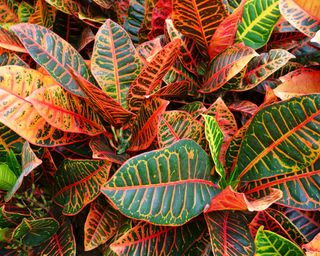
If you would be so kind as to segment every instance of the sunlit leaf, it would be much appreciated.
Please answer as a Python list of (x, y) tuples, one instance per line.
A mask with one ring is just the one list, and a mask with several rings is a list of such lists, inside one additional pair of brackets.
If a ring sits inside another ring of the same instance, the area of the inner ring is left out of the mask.
[(0, 28), (0, 47), (13, 51), (26, 53), (27, 51), (23, 44), (22, 44), (17, 36), (11, 31), (9, 31), (1, 27)]
[(1, 0), (0, 3), (0, 17), (1, 23), (14, 23), (19, 22), (19, 19), (17, 15), (18, 8), (19, 4), (17, 1), (13, 0)]
[(16, 175), (15, 174), (9, 167), (6, 163), (0, 163), (0, 189), (8, 191), (9, 190), (13, 187), (17, 179)]
[(210, 179), (210, 175), (213, 164), (211, 159), (199, 145), (190, 140), (181, 140), (166, 148), (145, 153), (130, 159), (117, 171), (107, 184), (103, 186), (102, 191), (122, 213), (133, 218), (146, 220), (152, 223), (164, 225), (182, 225), (202, 212), (205, 206), (218, 191), (217, 187)]
[(40, 25), (45, 27), (50, 28), (54, 25), (53, 24), (55, 18), (55, 14), (56, 12), (54, 8), (45, 2), (45, 0), (37, 0), (36, 4), (35, 5), (35, 10), (33, 14), (31, 14), (31, 15), (28, 22), (31, 23)]

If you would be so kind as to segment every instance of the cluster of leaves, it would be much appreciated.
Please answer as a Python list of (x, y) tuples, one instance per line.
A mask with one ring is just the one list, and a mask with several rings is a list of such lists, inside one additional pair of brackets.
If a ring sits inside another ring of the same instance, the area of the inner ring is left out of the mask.
[(317, 0), (40, 0), (0, 0), (0, 255), (85, 255), (121, 255), (299, 255), (319, 253), (320, 210), (320, 31), (320, 4)]

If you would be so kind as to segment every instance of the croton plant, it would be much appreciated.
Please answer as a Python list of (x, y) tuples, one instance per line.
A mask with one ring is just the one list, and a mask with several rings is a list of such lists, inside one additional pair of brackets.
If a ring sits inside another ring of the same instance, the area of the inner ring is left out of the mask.
[(320, 0), (29, 0), (0, 0), (0, 255), (222, 255), (294, 255), (320, 255), (320, 31)]

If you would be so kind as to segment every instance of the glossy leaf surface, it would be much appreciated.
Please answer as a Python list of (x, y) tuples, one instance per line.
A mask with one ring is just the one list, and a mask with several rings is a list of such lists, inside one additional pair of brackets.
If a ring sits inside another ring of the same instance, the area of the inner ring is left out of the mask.
[(164, 225), (181, 225), (202, 212), (205, 205), (209, 202), (211, 198), (217, 191), (216, 185), (210, 181), (210, 175), (213, 165), (210, 158), (201, 147), (194, 142), (189, 140), (181, 140), (166, 148), (145, 153), (130, 159), (124, 164), (120, 168), (102, 189), (103, 192), (123, 214), (134, 218), (146, 220), (152, 223)]

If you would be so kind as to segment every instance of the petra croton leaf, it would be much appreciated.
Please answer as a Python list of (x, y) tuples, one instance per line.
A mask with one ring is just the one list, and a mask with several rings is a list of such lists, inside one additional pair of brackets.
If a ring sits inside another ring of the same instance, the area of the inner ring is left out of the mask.
[(159, 129), (158, 134), (158, 141), (160, 148), (167, 146), (169, 146), (173, 143), (181, 139), (192, 139), (200, 145), (205, 149), (206, 147), (206, 143), (204, 131), (204, 126), (198, 121), (194, 118), (188, 113), (184, 111), (180, 111), (176, 110), (177, 111), (167, 111), (163, 113), (160, 119), (158, 129)]
[(26, 209), (22, 209), (16, 206), (8, 205), (4, 205), (1, 207), (0, 214), (0, 228), (4, 228), (6, 227), (10, 228), (14, 228), (25, 218), (29, 218), (30, 216), (30, 212)]
[(70, 256), (75, 256), (76, 254), (76, 245), (75, 238), (73, 232), (73, 227), (69, 219), (62, 217), (62, 221), (60, 221), (60, 227), (56, 234), (54, 234), (50, 240), (47, 243), (43, 243), (40, 248), (41, 254), (42, 255), (59, 256), (63, 255)]
[(200, 90), (200, 92), (205, 93), (210, 93), (217, 90), (227, 83), (227, 82), (242, 70), (253, 57), (258, 55), (252, 48), (238, 44), (228, 48), (211, 61), (208, 72), (205, 75), (205, 81)]
[(278, 21), (281, 15), (279, 9), (279, 0), (248, 0), (244, 8), (242, 20), (242, 23), (239, 24), (237, 34), (237, 39), (244, 42), (248, 46), (257, 49), (265, 45), (268, 41), (272, 32), (274, 27)]
[(320, 93), (320, 71), (307, 68), (301, 68), (286, 74), (286, 75), (279, 78), (283, 82), (274, 89), (274, 93), (283, 100), (289, 99), (289, 98), (306, 94)]
[(176, 59), (178, 54), (181, 43), (181, 39), (175, 39), (158, 52), (152, 59), (149, 64), (145, 67), (131, 85), (127, 97), (127, 103), (130, 111), (137, 112), (140, 108), (141, 105), (146, 98), (146, 96), (150, 95), (152, 92), (161, 81)]
[(235, 102), (228, 106), (228, 107), (231, 111), (238, 112), (252, 116), (253, 115), (257, 112), (258, 108), (258, 106), (250, 101), (238, 101), (240, 102)]
[(31, 102), (40, 115), (51, 125), (67, 132), (82, 133), (93, 136), (103, 132), (104, 128), (100, 120), (99, 115), (95, 112), (87, 101), (68, 92), (58, 85), (52, 85), (50, 86), (43, 87), (35, 91), (28, 97), (26, 99)]
[(292, 54), (285, 50), (279, 49), (272, 49), (267, 53), (263, 53), (258, 56), (254, 57), (249, 63), (244, 75), (242, 83), (239, 83), (234, 86), (228, 86), (227, 88), (223, 87), (223, 89), (228, 89), (234, 91), (242, 91), (249, 90), (253, 88), (263, 81), (273, 73), (279, 69), (287, 63), (291, 58), (296, 58)]
[(111, 162), (100, 160), (69, 160), (65, 159), (55, 174), (55, 179), (57, 183), (56, 193), (54, 196), (54, 201), (59, 205), (63, 207), (63, 213), (66, 215), (73, 215), (79, 212), (88, 204), (96, 198), (100, 193), (100, 186), (106, 182), (108, 178), (111, 166)]
[(205, 206), (218, 191), (217, 187), (211, 180), (210, 175), (213, 164), (210, 158), (202, 148), (192, 140), (181, 140), (166, 148), (145, 153), (130, 159), (118, 170), (107, 184), (101, 190), (122, 213), (133, 218), (146, 220), (152, 223), (164, 225), (182, 225), (202, 212)]
[(20, 42), (18, 37), (11, 31), (9, 31), (1, 27), (0, 28), (0, 47), (13, 51), (27, 53), (27, 51), (21, 42)]
[(90, 210), (85, 223), (84, 230), (84, 236), (85, 234), (84, 242), (84, 246), (86, 251), (91, 250), (106, 242), (117, 233), (118, 228), (120, 219), (119, 212), (114, 209), (108, 205), (98, 198), (98, 200), (94, 202), (90, 205)]
[(125, 30), (118, 24), (108, 19), (100, 28), (96, 35), (96, 37), (91, 63), (92, 72), (103, 91), (117, 101), (122, 107), (127, 108), (126, 102), (126, 98), (130, 85), (139, 74), (141, 63), (129, 36)]
[(130, 142), (130, 147), (127, 149), (130, 151), (139, 151), (148, 148), (151, 144), (154, 139), (157, 135), (158, 129), (158, 121), (161, 115), (165, 110), (169, 102), (158, 98), (152, 99), (147, 99), (141, 107), (138, 113), (136, 118), (133, 122), (132, 127), (132, 136)]
[(86, 79), (93, 83), (95, 83), (93, 76), (79, 53), (67, 42), (51, 31), (41, 26), (34, 24), (20, 24), (10, 27), (16, 34), (22, 42), (34, 60), (42, 66), (59, 84), (72, 93), (84, 97), (85, 95), (76, 82), (70, 73), (68, 66), (69, 65)]
[(243, 213), (239, 211), (235, 212), (227, 211), (218, 211), (205, 214), (205, 217), (207, 224), (209, 230), (212, 248), (214, 255), (218, 256), (222, 256), (226, 255), (231, 256), (247, 255), (254, 256), (254, 243), (247, 226), (248, 221)]
[(53, 26), (53, 23), (55, 18), (55, 14), (56, 10), (51, 6), (43, 0), (37, 0), (34, 13), (32, 14), (31, 15), (29, 19), (29, 23), (36, 24), (49, 28)]
[(15, 229), (12, 234), (13, 238), (22, 240), (22, 243), (28, 246), (37, 246), (51, 238), (58, 230), (59, 228), (59, 223), (53, 218), (43, 218), (41, 219), (36, 219), (32, 220), (24, 219), (23, 220)]
[(14, 23), (19, 22), (19, 19), (17, 14), (18, 8), (19, 5), (17, 1), (13, 0), (0, 0), (0, 17), (1, 23)]
[(148, 40), (148, 35), (151, 30), (152, 13), (155, 6), (158, 0), (145, 0), (144, 3), (145, 10), (144, 13), (144, 18), (140, 28), (138, 32), (138, 36), (139, 42), (144, 42)]
[(195, 119), (197, 119), (202, 113), (206, 112), (207, 109), (206, 108), (203, 104), (203, 103), (199, 101), (197, 101), (187, 104), (179, 109), (187, 112)]
[[(306, 4), (299, 0), (299, 4), (296, 0), (280, 0), (279, 6), (281, 13), (285, 18), (288, 22), (300, 31), (310, 37), (313, 37), (320, 28), (320, 16), (313, 16), (308, 12), (318, 12), (317, 6), (313, 10), (308, 7), (308, 4), (316, 3), (318, 2), (314, 0), (306, 1), (310, 3)], [(303, 7), (307, 7), (305, 10)], [(304, 5), (306, 6), (301, 6), (301, 4)]]
[(188, 37), (193, 38), (197, 43), (201, 51), (206, 54), (208, 50), (210, 41), (211, 38), (219, 24), (226, 18), (227, 14), (222, 0), (198, 0), (190, 1), (184, 0), (180, 1), (176, 0), (173, 0), (173, 11), (172, 16), (175, 27), (183, 34)]
[(263, 226), (261, 227), (260, 227), (256, 235), (255, 240), (256, 250), (256, 254), (254, 254), (258, 256), (275, 255), (288, 256), (292, 255), (299, 256), (303, 256), (304, 254), (303, 252), (298, 246), (287, 239), (271, 231), (264, 230)]
[(154, 256), (159, 255), (185, 255), (185, 252), (197, 241), (203, 236), (206, 230), (204, 221), (192, 221), (189, 223), (180, 227), (167, 227), (151, 225), (145, 222), (141, 222), (118, 239), (118, 240), (111, 244), (110, 248), (118, 254), (116, 255), (150, 255)]

